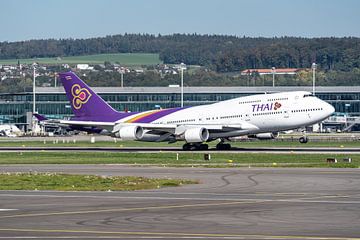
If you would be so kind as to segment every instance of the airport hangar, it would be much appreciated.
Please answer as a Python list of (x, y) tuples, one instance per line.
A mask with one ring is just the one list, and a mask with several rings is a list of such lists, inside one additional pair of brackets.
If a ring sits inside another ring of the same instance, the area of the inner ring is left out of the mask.
[[(117, 110), (124, 111), (144, 111), (159, 108), (171, 108), (180, 106), (180, 87), (94, 87), (93, 90), (98, 93), (106, 101)], [(212, 103), (225, 100), (248, 95), (268, 93), (290, 91), (312, 91), (312, 87), (294, 86), (281, 86), (277, 87), (184, 87), (184, 106), (192, 106)], [(4, 93), (0, 94), (0, 124), (10, 123), (16, 125), (25, 130), (31, 125), (33, 102), (33, 92), (24, 92), (22, 93)], [(316, 96), (326, 101), (334, 106), (338, 115), (346, 115), (352, 117), (360, 117), (360, 86), (350, 86), (344, 87), (334, 86), (320, 87), (316, 87)], [(36, 90), (36, 108), (37, 112), (51, 118), (66, 118), (72, 115), (71, 108), (64, 91), (63, 87), (38, 87)]]

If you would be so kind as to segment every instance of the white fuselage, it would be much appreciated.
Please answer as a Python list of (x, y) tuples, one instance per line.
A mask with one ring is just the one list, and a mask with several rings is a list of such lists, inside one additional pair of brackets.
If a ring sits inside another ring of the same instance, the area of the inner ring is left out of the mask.
[[(188, 128), (201, 127), (215, 129), (210, 134), (210, 139), (222, 138), (261, 133), (275, 132), (299, 128), (319, 122), (327, 118), (334, 112), (334, 108), (329, 104), (311, 95), (310, 92), (286, 92), (280, 93), (255, 95), (237, 98), (212, 104), (186, 108), (164, 116), (152, 122), (152, 124), (167, 125), (174, 125), (178, 128)], [(225, 127), (234, 127), (234, 130), (226, 131), (220, 131)], [(216, 130), (219, 125), (219, 131)], [(239, 129), (235, 128), (239, 125)], [(126, 122), (126, 119), (121, 120)]]

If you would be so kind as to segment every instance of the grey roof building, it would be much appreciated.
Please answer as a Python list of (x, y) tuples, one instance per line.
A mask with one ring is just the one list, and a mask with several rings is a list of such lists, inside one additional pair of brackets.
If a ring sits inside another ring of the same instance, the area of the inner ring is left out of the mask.
[[(122, 111), (142, 111), (157, 108), (168, 108), (180, 106), (180, 87), (174, 87), (94, 87), (93, 90), (98, 93), (111, 105), (116, 109)], [(207, 104), (247, 95), (289, 91), (312, 91), (312, 87), (294, 86), (282, 86), (278, 87), (184, 87), (184, 106), (191, 106), (203, 104)], [(351, 86), (339, 87), (316, 87), (316, 96), (328, 102), (334, 106), (337, 113), (360, 116), (360, 86)], [(24, 93), (4, 93), (0, 94), (0, 123), (15, 123), (19, 125), (27, 125), (29, 120), (26, 113), (32, 111), (32, 92), (26, 92)], [(71, 109), (63, 88), (61, 87), (40, 87), (36, 89), (36, 108), (38, 113), (55, 118), (64, 118), (72, 115)]]

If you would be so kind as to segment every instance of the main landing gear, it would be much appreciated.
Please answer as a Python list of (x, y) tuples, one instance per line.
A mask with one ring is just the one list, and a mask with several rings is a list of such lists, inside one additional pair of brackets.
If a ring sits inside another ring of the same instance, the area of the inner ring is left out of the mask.
[[(216, 149), (219, 150), (230, 150), (231, 148), (231, 144), (227, 143), (225, 143), (225, 140), (227, 139), (221, 138), (219, 143), (216, 145)], [(228, 138), (227, 140), (229, 140)]]
[(183, 145), (183, 150), (185, 151), (200, 150), (208, 150), (208, 144), (194, 143), (187, 143)]
[[(183, 148), (184, 151), (195, 151), (208, 150), (209, 148), (208, 144), (198, 143), (185, 143), (182, 148)], [(231, 145), (228, 143), (224, 143), (224, 139), (220, 139), (222, 140), (216, 145), (216, 149), (219, 150), (229, 150), (231, 149)]]
[(231, 145), (227, 143), (225, 143), (221, 142), (217, 144), (216, 147), (217, 150), (229, 150), (231, 149)]

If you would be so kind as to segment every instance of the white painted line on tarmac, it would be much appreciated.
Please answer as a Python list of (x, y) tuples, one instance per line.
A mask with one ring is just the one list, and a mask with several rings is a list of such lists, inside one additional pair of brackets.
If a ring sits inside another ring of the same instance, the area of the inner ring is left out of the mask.
[(19, 209), (0, 209), (0, 211), (14, 211)]
[[(327, 203), (350, 204), (359, 204), (360, 201), (356, 199), (352, 200), (342, 200), (345, 198), (347, 199), (351, 196), (334, 195), (316, 196), (311, 196), (307, 197), (305, 196), (301, 197), (287, 198), (282, 199), (260, 198), (249, 197), (233, 198), (229, 197), (221, 198), (194, 197), (175, 197), (161, 196), (157, 197), (149, 196), (110, 196), (82, 195), (76, 195), (38, 194), (0, 194), (0, 196), (5, 197), (25, 197), (58, 198), (83, 198), (83, 197), (95, 199), (131, 199), (162, 200), (181, 200), (204, 201), (232, 201), (236, 200), (241, 201), (251, 201), (255, 203), (259, 202), (290, 202), (313, 203)], [(332, 198), (336, 200), (326, 200)]]
[[(311, 197), (289, 198), (280, 199), (262, 198), (243, 198), (239, 199), (233, 198), (215, 198), (181, 197), (163, 197), (141, 196), (86, 196), (86, 198), (101, 199), (135, 199), (158, 200), (181, 200), (204, 201), (214, 202), (219, 201), (238, 201), (242, 203), (277, 202), (300, 203), (318, 203), (341, 204), (360, 204), (360, 200), (343, 200), (344, 198), (348, 198), (348, 196), (329, 195), (331, 196), (317, 196)], [(18, 197), (20, 196), (25, 197), (29, 197), (66, 198), (80, 198), (85, 196), (77, 195), (70, 195), (65, 196), (55, 195), (43, 195), (21, 194), (1, 194), (2, 197)], [(327, 200), (332, 197), (335, 200)]]

